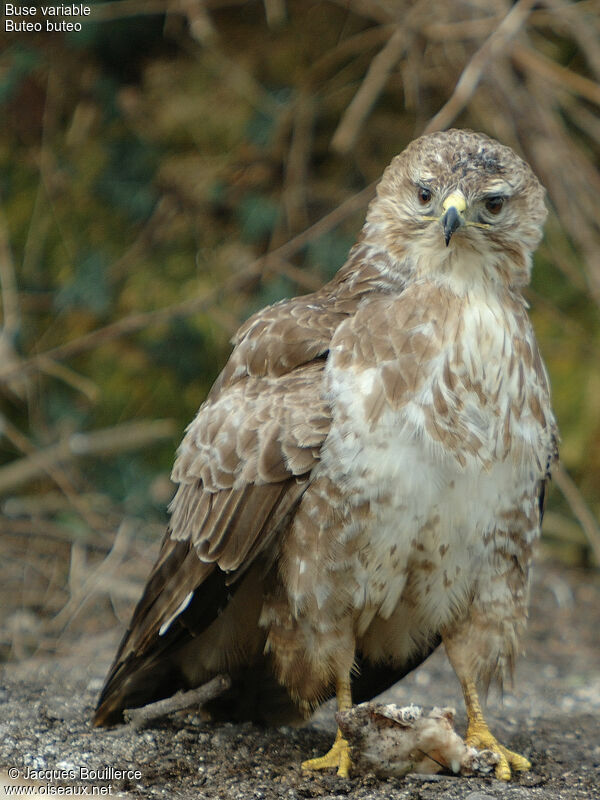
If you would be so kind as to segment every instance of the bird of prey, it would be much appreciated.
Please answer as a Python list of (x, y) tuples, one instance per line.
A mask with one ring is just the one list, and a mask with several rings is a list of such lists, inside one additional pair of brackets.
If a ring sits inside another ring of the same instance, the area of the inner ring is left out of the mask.
[[(522, 295), (546, 214), (543, 188), (528, 165), (510, 149), (477, 132), (452, 130), (419, 137), (392, 161), (382, 177), (359, 238), (338, 274), (317, 292), (274, 304), (251, 317), (235, 335), (232, 355), (188, 429), (178, 451), (172, 477), (178, 488), (170, 507), (170, 524), (157, 560), (101, 693), (94, 721), (99, 725), (117, 722), (123, 711), (204, 683), (217, 673), (230, 673), (234, 687), (211, 709), (216, 716), (282, 722), (298, 711), (305, 714), (334, 693), (340, 710), (378, 694), (420, 663), (442, 642), (463, 689), (468, 717), (467, 743), (499, 753), (496, 777), (507, 780), (530, 762), (501, 745), (487, 728), (477, 690), (510, 673), (527, 613), (528, 580), (532, 548), (539, 535), (546, 485), (556, 453), (556, 426), (550, 402), (549, 384)], [(330, 753), (302, 764), (307, 769), (335, 767), (343, 777), (352, 770), (348, 744), (339, 730)]]

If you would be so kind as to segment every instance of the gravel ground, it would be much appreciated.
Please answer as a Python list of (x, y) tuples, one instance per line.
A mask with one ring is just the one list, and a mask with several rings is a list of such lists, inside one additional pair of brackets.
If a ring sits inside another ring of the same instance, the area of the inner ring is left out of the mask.
[[(503, 703), (494, 693), (489, 698), (488, 722), (503, 743), (531, 758), (533, 769), (507, 785), (490, 778), (412, 776), (384, 781), (367, 774), (344, 781), (333, 774), (303, 775), (299, 762), (328, 750), (335, 727), (331, 703), (304, 727), (263, 730), (250, 725), (210, 724), (186, 712), (139, 731), (126, 726), (110, 730), (91, 728), (90, 715), (120, 632), (84, 637), (73, 644), (67, 657), (43, 660), (31, 658), (5, 665), (0, 696), (0, 781), (0, 797), (13, 793), (16, 785), (24, 786), (26, 794), (53, 795), (126, 796), (258, 800), (316, 798), (355, 798), (359, 800), (427, 800), (434, 797), (442, 800), (599, 799), (600, 791), (600, 581), (598, 573), (559, 569), (547, 565), (539, 567), (535, 577), (530, 627), (526, 643), (526, 655), (519, 662), (514, 691), (505, 695)], [(465, 715), (457, 684), (442, 652), (438, 652), (385, 696), (385, 700), (403, 705), (454, 705), (457, 709), (457, 729), (464, 733)], [(62, 770), (61, 776), (44, 774), (44, 770)], [(10, 769), (19, 773), (16, 781), (8, 777)], [(37, 782), (30, 771), (40, 769)], [(116, 770), (130, 771), (129, 775), (114, 774)]]

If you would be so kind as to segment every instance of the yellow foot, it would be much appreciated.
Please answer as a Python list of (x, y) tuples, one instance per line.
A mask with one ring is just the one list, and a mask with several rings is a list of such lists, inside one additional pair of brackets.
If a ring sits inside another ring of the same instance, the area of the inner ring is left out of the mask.
[(309, 770), (317, 770), (329, 768), (337, 768), (337, 775), (344, 778), (349, 778), (351, 766), (352, 766), (348, 741), (342, 736), (340, 731), (338, 730), (337, 736), (330, 750), (323, 756), (307, 760), (302, 763), (302, 769)]
[(508, 749), (499, 743), (489, 730), (485, 724), (471, 724), (468, 729), (466, 740), (467, 745), (472, 746), (480, 750), (486, 749), (498, 754), (499, 761), (495, 769), (495, 775), (497, 779), (507, 781), (511, 779), (512, 770), (519, 772), (529, 770), (531, 766), (530, 762), (524, 757)]

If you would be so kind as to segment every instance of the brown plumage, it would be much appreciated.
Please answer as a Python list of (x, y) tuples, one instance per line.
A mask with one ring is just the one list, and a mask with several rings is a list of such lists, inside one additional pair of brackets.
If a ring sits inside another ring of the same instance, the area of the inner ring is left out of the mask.
[[(519, 288), (528, 281), (532, 251), (539, 241), (545, 214), (542, 188), (527, 165), (510, 150), (478, 133), (452, 130), (417, 139), (386, 169), (360, 238), (337, 276), (319, 291), (266, 308), (246, 322), (235, 337), (233, 354), (184, 436), (172, 475), (179, 488), (171, 505), (171, 521), (160, 554), (103, 689), (94, 721), (99, 725), (119, 721), (123, 710), (203, 683), (217, 672), (228, 671), (235, 681), (232, 693), (212, 705), (215, 714), (271, 721), (305, 713), (336, 691), (341, 708), (350, 704), (350, 673), (354, 700), (371, 698), (418, 664), (443, 640), (464, 689), (471, 723), (469, 742), (499, 748), (481, 719), (473, 682), (501, 678), (511, 667), (524, 620), (532, 543), (539, 534), (541, 499), (555, 448), (555, 430), (547, 379)], [(336, 765), (342, 775), (349, 770), (347, 743), (339, 736), (329, 756), (308, 768)], [(512, 768), (525, 768), (525, 760), (505, 750), (496, 774), (507, 779)]]

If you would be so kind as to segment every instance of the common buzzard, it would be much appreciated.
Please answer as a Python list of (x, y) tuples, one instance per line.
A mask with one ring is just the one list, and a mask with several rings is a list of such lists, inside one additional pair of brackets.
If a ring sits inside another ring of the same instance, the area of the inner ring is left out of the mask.
[[(467, 742), (500, 753), (496, 777), (509, 780), (512, 770), (528, 769), (529, 761), (499, 745), (484, 722), (476, 687), (510, 673), (527, 611), (528, 579), (532, 548), (539, 535), (545, 488), (556, 453), (556, 431), (547, 378), (522, 296), (545, 217), (544, 190), (527, 164), (510, 149), (479, 133), (454, 129), (418, 138), (393, 160), (382, 177), (358, 241), (336, 277), (317, 292), (275, 304), (254, 315), (236, 333), (232, 355), (189, 428), (178, 451), (172, 477), (178, 487), (162, 549), (109, 674), (96, 711), (95, 724), (112, 724), (124, 710), (201, 684), (222, 671), (232, 675), (233, 689), (212, 706), (215, 715), (281, 722), (297, 711), (305, 714), (335, 692), (341, 710), (382, 691), (425, 659), (442, 640), (464, 692), (469, 722)], [(348, 744), (339, 732), (328, 755), (304, 763), (305, 768), (337, 767), (339, 775), (350, 774)]]

